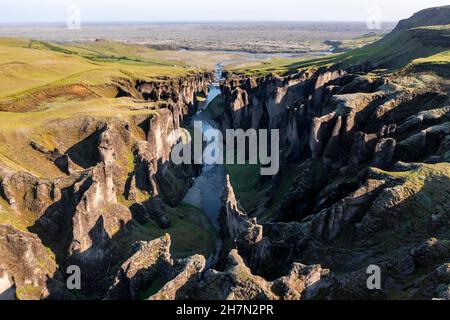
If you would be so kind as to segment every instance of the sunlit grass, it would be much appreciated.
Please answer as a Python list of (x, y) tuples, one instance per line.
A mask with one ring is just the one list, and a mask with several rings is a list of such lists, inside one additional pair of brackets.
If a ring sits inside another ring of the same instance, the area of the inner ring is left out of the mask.
[[(269, 74), (274, 74), (285, 75), (297, 72), (303, 69), (325, 67), (336, 65), (341, 68), (358, 65), (367, 65), (392, 71), (399, 70), (407, 66), (411, 63), (438, 63), (443, 64), (448, 62), (448, 54), (450, 34), (450, 25), (444, 26), (436, 26), (415, 28), (400, 32), (394, 32), (377, 41), (359, 48), (357, 39), (352, 43), (348, 41), (349, 48), (356, 47), (356, 49), (343, 53), (330, 55), (323, 57), (311, 59), (273, 59), (269, 61), (265, 61), (260, 64), (246, 67), (240, 67), (230, 70), (236, 73), (259, 76), (263, 76)], [(371, 40), (376, 40), (376, 36)]]
[(170, 61), (147, 58), (145, 56), (153, 51), (144, 47), (123, 44), (109, 41), (73, 46), (63, 46), (49, 43), (9, 38), (0, 38), (0, 99), (14, 99), (41, 90), (74, 84), (79, 84), (89, 86), (99, 86), (111, 84), (114, 79), (127, 78), (133, 80), (157, 80), (163, 77), (172, 77), (189, 74), (199, 69), (185, 68), (182, 62)]

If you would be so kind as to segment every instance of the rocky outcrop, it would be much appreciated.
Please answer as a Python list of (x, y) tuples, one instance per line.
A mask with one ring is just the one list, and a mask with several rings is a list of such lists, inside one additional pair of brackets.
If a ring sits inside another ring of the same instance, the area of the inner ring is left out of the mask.
[(107, 295), (107, 299), (130, 299), (147, 298), (151, 300), (172, 300), (176, 299), (187, 300), (222, 300), (226, 299), (235, 300), (288, 300), (311, 299), (317, 298), (322, 292), (333, 284), (335, 280), (329, 270), (323, 269), (318, 265), (308, 266), (297, 263), (293, 264), (288, 276), (282, 277), (272, 282), (253, 274), (236, 249), (231, 251), (228, 256), (224, 271), (210, 270), (204, 271), (205, 259), (198, 255), (178, 260), (172, 258), (170, 254), (170, 237), (167, 235), (159, 239), (149, 242), (136, 243), (134, 247), (134, 253), (121, 267), (116, 277), (115, 283), (110, 289)]
[(28, 173), (22, 172), (14, 172), (3, 168), (0, 172), (1, 183), (0, 184), (0, 194), (7, 202), (12, 209), (21, 212), (36, 213), (34, 214), (42, 215), (47, 207), (52, 203), (58, 200), (61, 188), (68, 182), (64, 179), (53, 181), (48, 180), (50, 179), (40, 179)]
[(250, 242), (257, 243), (262, 240), (262, 226), (257, 224), (256, 219), (250, 219), (243, 211), (240, 207), (236, 199), (233, 188), (231, 184), (230, 177), (227, 175), (222, 198), (222, 206), (220, 214), (220, 218), (222, 230), (222, 235), (224, 239), (233, 239), (235, 240), (241, 237)]
[(93, 281), (100, 279), (104, 276), (110, 266), (116, 261), (117, 257), (113, 257), (111, 251), (111, 239), (119, 232), (123, 232), (123, 229), (132, 217), (128, 208), (118, 204), (115, 186), (113, 182), (112, 171), (112, 167), (102, 164), (94, 168), (91, 173), (78, 183), (86, 188), (77, 205), (72, 220), (72, 235), (68, 250), (68, 263), (78, 265), (84, 275), (82, 284), (84, 288), (89, 289)]
[(160, 272), (163, 273), (167, 271), (173, 263), (170, 254), (170, 236), (167, 235), (161, 238), (148, 243), (143, 242), (136, 244), (135, 252), (121, 267), (116, 277), (115, 283), (106, 296), (110, 299), (138, 299), (140, 294), (145, 290), (152, 286), (152, 282), (156, 282)]
[(174, 123), (174, 116), (170, 110), (163, 110), (149, 120), (149, 127), (147, 137), (147, 141), (140, 141), (135, 145), (136, 165), (135, 179), (137, 188), (149, 192), (152, 196), (156, 196), (160, 195), (169, 204), (173, 206), (177, 205), (184, 197), (190, 185), (190, 179), (194, 173), (194, 169), (192, 165), (175, 165), (170, 159), (170, 155), (173, 145), (178, 142), (173, 140), (172, 131), (179, 129)]
[(367, 204), (372, 202), (383, 189), (385, 181), (381, 180), (372, 180), (368, 179), (360, 188), (329, 208), (325, 209), (312, 217), (307, 234), (327, 241), (333, 240), (345, 227), (358, 221), (366, 212)]
[[(225, 110), (223, 118), (223, 128), (230, 128), (280, 129), (280, 144), (283, 158), (281, 163), (285, 165), (310, 158), (319, 159), (337, 169), (345, 167), (353, 169), (355, 164), (359, 165), (370, 160), (373, 166), (387, 170), (397, 161), (415, 161), (428, 151), (434, 149), (430, 142), (437, 137), (440, 142), (447, 131), (443, 126), (448, 110), (442, 108), (438, 111), (427, 111), (446, 102), (448, 98), (434, 83), (423, 82), (415, 86), (406, 79), (375, 77), (369, 80), (361, 80), (361, 76), (333, 68), (304, 71), (284, 77), (270, 75), (259, 78), (248, 77), (230, 74), (221, 89), (224, 96)], [(416, 127), (422, 127), (423, 132), (414, 136)]]
[(283, 300), (308, 300), (317, 298), (321, 291), (330, 288), (335, 281), (335, 279), (330, 270), (324, 269), (319, 265), (306, 266), (299, 263), (294, 263), (290, 272), (287, 276), (281, 278), (274, 281), (272, 289)]
[(149, 300), (165, 300), (186, 299), (190, 297), (185, 297), (179, 292), (184, 286), (190, 282), (195, 281), (200, 278), (201, 274), (199, 273), (204, 270), (206, 261), (204, 257), (200, 255), (196, 255), (180, 261), (176, 263), (178, 271), (175, 272), (179, 274), (177, 274), (174, 279), (165, 284), (158, 292), (150, 297)]
[(199, 276), (205, 265), (205, 259), (201, 256), (195, 256), (182, 260), (174, 260), (170, 254), (170, 250), (171, 240), (168, 234), (163, 237), (150, 242), (143, 242), (135, 244), (134, 253), (121, 267), (116, 277), (115, 283), (110, 289), (107, 295), (107, 299), (139, 299), (143, 297), (148, 297), (152, 300), (165, 299), (175, 299), (178, 291), (183, 285), (194, 278)]
[(173, 120), (176, 127), (180, 126), (182, 121), (188, 116), (193, 114), (198, 104), (197, 97), (198, 94), (207, 95), (208, 91), (208, 85), (213, 79), (214, 75), (208, 72), (203, 74), (199, 74), (194, 76), (180, 77), (173, 79), (165, 79), (165, 81), (156, 81), (152, 82), (138, 81), (136, 87), (145, 100), (156, 102), (162, 102), (167, 103), (167, 107), (173, 114)]
[(31, 300), (36, 300), (50, 298), (55, 294), (54, 290), (59, 290), (59, 297), (63, 297), (64, 288), (57, 267), (53, 253), (44, 247), (41, 241), (36, 235), (26, 232), (21, 231), (9, 225), (0, 225), (0, 300), (12, 299)]
[(39, 152), (48, 158), (48, 160), (53, 162), (60, 170), (70, 176), (77, 168), (76, 166), (67, 154), (62, 154), (56, 147), (52, 150), (47, 149), (46, 147), (34, 141), (33, 140), (30, 144), (33, 149)]
[[(227, 176), (222, 197), (222, 206), (219, 221), (221, 228), (223, 243), (228, 244), (232, 244), (232, 248), (236, 248), (246, 263), (255, 273), (272, 279), (288, 272), (289, 266), (299, 257), (299, 253), (304, 249), (305, 243), (305, 238), (298, 224), (294, 223), (290, 224), (267, 224), (261, 225), (257, 223), (256, 218), (250, 218), (239, 205), (229, 178)], [(227, 252), (230, 248), (224, 246), (221, 250)]]
[(237, 250), (230, 251), (224, 271), (208, 270), (203, 277), (196, 281), (188, 283), (180, 292), (179, 298), (189, 297), (190, 299), (207, 300), (308, 300), (317, 298), (322, 291), (330, 287), (335, 281), (334, 277), (329, 270), (323, 269), (318, 265), (311, 266), (307, 266), (297, 263), (293, 264), (291, 269), (288, 275), (277, 279), (272, 282), (253, 274), (251, 270), (247, 266)]
[(277, 299), (271, 290), (271, 284), (262, 278), (258, 276), (253, 275), (236, 250), (232, 250), (229, 255), (226, 267), (224, 272), (220, 272), (215, 270), (208, 270), (201, 281), (195, 284), (193, 288), (188, 288), (188, 296), (195, 299), (202, 300), (266, 300)]
[[(52, 163), (64, 173), (54, 178), (43, 178), (31, 172), (18, 172), (2, 165), (0, 172), (0, 195), (9, 207), (4, 209), (16, 220), (24, 219), (35, 223), (30, 229), (40, 237), (46, 245), (58, 253), (57, 264), (63, 268), (73, 264), (82, 268), (82, 293), (102, 295), (110, 284), (110, 269), (124, 257), (121, 242), (130, 232), (133, 218), (144, 225), (152, 218), (162, 228), (169, 228), (171, 223), (166, 213), (166, 204), (175, 206), (180, 202), (190, 185), (194, 170), (192, 166), (178, 166), (171, 163), (169, 155), (175, 142), (170, 135), (173, 130), (179, 129), (183, 121), (195, 112), (198, 94), (205, 94), (212, 74), (206, 73), (190, 77), (163, 79), (153, 82), (139, 82), (134, 84), (125, 80), (118, 80), (118, 96), (128, 96), (141, 101), (146, 100), (153, 103), (147, 114), (140, 113), (132, 114), (128, 117), (84, 117), (59, 120), (46, 124), (44, 129), (51, 133), (40, 136), (29, 143), (35, 158)], [(185, 275), (194, 269), (191, 261), (186, 268)], [(8, 282), (2, 279), (2, 285)]]
[(297, 167), (299, 173), (298, 178), (295, 179), (293, 187), (286, 193), (278, 206), (279, 219), (282, 221), (298, 220), (299, 221), (311, 214), (315, 204), (314, 201), (314, 195), (316, 194), (324, 187), (330, 176), (330, 171), (328, 167), (319, 161), (313, 159), (309, 159)]

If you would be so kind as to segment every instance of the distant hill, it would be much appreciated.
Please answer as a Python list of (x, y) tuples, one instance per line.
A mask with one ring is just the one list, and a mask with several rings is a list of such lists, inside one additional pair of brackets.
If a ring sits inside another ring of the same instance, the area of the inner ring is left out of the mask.
[[(354, 50), (340, 57), (339, 60), (343, 61), (345, 65), (364, 64), (377, 68), (393, 70), (405, 67), (412, 63), (415, 64), (417, 59), (421, 59), (421, 63), (435, 61), (435, 56), (439, 55), (439, 63), (450, 63), (450, 45), (450, 6), (445, 6), (441, 7), (431, 8), (418, 12), (408, 19), (400, 21), (396, 28), (382, 39), (374, 43), (359, 49)], [(429, 57), (429, 61), (422, 60)]]
[(446, 6), (424, 9), (416, 13), (411, 17), (400, 21), (397, 26), (394, 30), (394, 32), (420, 27), (427, 26), (446, 25), (450, 24), (450, 5)]
[(408, 67), (423, 70), (432, 70), (450, 77), (450, 6), (442, 6), (423, 10), (404, 20), (400, 21), (394, 30), (379, 40), (365, 46), (343, 53), (312, 59), (276, 59), (248, 68), (238, 68), (231, 71), (238, 73), (255, 74), (263, 75), (269, 73), (285, 74), (290, 73), (296, 73), (298, 70), (313, 67), (337, 66), (344, 69), (363, 66), (367, 69), (385, 69), (389, 72)]

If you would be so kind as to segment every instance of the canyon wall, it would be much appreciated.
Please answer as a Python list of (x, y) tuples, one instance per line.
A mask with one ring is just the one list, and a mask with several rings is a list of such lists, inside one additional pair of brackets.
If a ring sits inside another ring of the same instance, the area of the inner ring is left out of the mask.
[[(430, 74), (378, 73), (362, 68), (339, 69), (337, 65), (329, 68), (311, 68), (284, 76), (270, 75), (259, 77), (228, 73), (222, 87), (225, 109), (222, 121), (223, 129), (229, 128), (280, 129), (280, 144), (283, 169), (270, 183), (259, 210), (247, 216), (238, 201), (233, 194), (224, 201), (223, 227), (226, 241), (231, 241), (253, 273), (270, 280), (288, 273), (288, 266), (296, 262), (321, 265), (332, 270), (345, 270), (347, 276), (337, 278), (325, 294), (331, 298), (387, 298), (389, 289), (371, 293), (365, 286), (365, 263), (369, 257), (379, 265), (390, 284), (384, 284), (392, 290), (393, 282), (400, 287), (406, 276), (414, 274), (419, 265), (412, 254), (404, 254), (410, 250), (418, 250), (422, 243), (435, 236), (446, 244), (445, 230), (448, 226), (448, 209), (450, 205), (444, 191), (449, 180), (449, 99), (446, 80)], [(292, 175), (294, 167), (296, 177), (293, 184), (274, 202), (271, 193), (285, 174)], [(449, 255), (444, 249), (438, 259), (425, 263), (431, 275)], [(412, 296), (424, 295), (423, 284), (419, 281), (406, 291)], [(438, 286), (434, 283), (427, 296), (443, 294), (435, 291)], [(248, 235), (259, 229), (257, 241)], [(257, 224), (255, 218), (264, 219)]]
[[(161, 228), (168, 228), (171, 223), (166, 213), (166, 206), (175, 206), (179, 204), (190, 186), (192, 178), (198, 169), (190, 165), (177, 166), (170, 161), (170, 153), (174, 142), (169, 139), (170, 133), (179, 128), (195, 111), (197, 104), (197, 95), (205, 95), (212, 74), (206, 73), (197, 76), (154, 82), (139, 82), (133, 87), (123, 81), (120, 85), (122, 94), (151, 103), (152, 108), (130, 109), (130, 116), (126, 118), (113, 115), (102, 117), (82, 117), (59, 120), (55, 123), (49, 123), (46, 128), (57, 142), (53, 149), (30, 139), (30, 148), (42, 161), (52, 163), (60, 173), (58, 178), (44, 178), (25, 171), (18, 171), (4, 163), (0, 165), (0, 195), (8, 206), (4, 208), (13, 218), (35, 221), (28, 229), (39, 236), (45, 246), (49, 247), (57, 255), (52, 262), (44, 261), (51, 277), (55, 274), (55, 264), (64, 271), (69, 264), (81, 267), (83, 292), (99, 294), (107, 289), (111, 282), (109, 271), (128, 253), (121, 250), (121, 240), (128, 235), (133, 221), (144, 224), (153, 219)], [(18, 292), (25, 286), (33, 285), (41, 296), (53, 296), (41, 275), (34, 285), (20, 282), (22, 269), (6, 265), (2, 278), (15, 282), (10, 285)], [(14, 246), (26, 245), (26, 242), (16, 242)], [(72, 137), (75, 144), (68, 146)], [(14, 250), (8, 253), (14, 255)]]

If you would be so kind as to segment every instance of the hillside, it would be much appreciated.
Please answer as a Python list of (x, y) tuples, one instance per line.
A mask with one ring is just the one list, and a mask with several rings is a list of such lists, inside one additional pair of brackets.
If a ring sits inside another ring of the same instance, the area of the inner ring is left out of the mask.
[(442, 6), (438, 7), (425, 9), (416, 13), (411, 17), (407, 19), (400, 21), (396, 27), (393, 32), (397, 32), (420, 27), (427, 26), (450, 25), (450, 6)]
[(132, 82), (165, 79), (169, 77), (184, 76), (202, 72), (198, 69), (185, 68), (182, 63), (144, 58), (138, 52), (145, 52), (145, 47), (139, 48), (135, 46), (103, 41), (75, 46), (65, 46), (31, 40), (9, 39), (0, 39), (0, 110), (9, 111), (29, 111), (40, 107), (55, 98), (61, 99), (65, 97), (81, 99), (88, 99), (98, 97), (115, 97), (119, 92), (121, 80)]
[(360, 48), (355, 49), (343, 54), (334, 54), (326, 57), (314, 59), (277, 59), (249, 68), (242, 68), (231, 70), (236, 73), (257, 74), (263, 75), (270, 73), (281, 74), (294, 73), (299, 70), (313, 67), (317, 68), (335, 65), (339, 68), (355, 67), (360, 66), (367, 69), (387, 69), (387, 71), (395, 71), (412, 65), (419, 68), (425, 65), (429, 68), (439, 62), (441, 68), (448, 68), (442, 64), (447, 64), (449, 59), (448, 54), (450, 47), (450, 6), (426, 9), (399, 23), (395, 29), (380, 40)]

